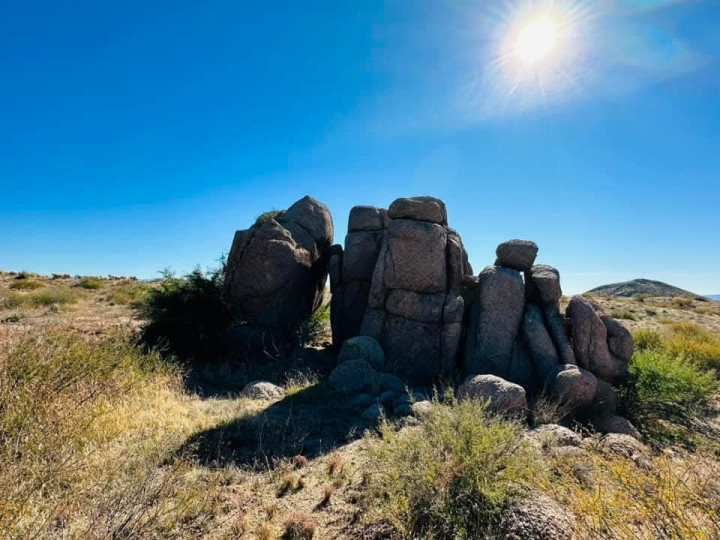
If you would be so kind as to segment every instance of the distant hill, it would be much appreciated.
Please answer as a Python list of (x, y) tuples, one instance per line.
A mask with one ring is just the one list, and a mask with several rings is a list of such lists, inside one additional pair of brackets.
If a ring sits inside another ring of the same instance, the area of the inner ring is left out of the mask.
[(630, 281), (599, 286), (586, 293), (600, 296), (631, 297), (639, 294), (657, 297), (666, 297), (685, 296), (698, 297), (699, 295), (662, 282), (645, 279), (637, 279)]
[(711, 299), (720, 301), (720, 294), (716, 294), (712, 295), (706, 295), (706, 297)]

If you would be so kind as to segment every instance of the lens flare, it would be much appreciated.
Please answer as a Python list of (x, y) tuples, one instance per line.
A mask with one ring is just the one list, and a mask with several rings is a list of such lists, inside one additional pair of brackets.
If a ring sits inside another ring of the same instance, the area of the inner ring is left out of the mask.
[(519, 32), (515, 42), (514, 53), (521, 62), (530, 64), (534, 64), (542, 61), (546, 59), (553, 53), (558, 41), (558, 28), (555, 22), (547, 17), (542, 17), (525, 24)]

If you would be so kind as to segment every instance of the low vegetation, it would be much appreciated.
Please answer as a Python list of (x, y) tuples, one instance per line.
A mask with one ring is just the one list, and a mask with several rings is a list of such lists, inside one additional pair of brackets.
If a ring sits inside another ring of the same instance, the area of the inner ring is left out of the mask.
[(10, 308), (15, 308), (25, 306), (34, 308), (41, 307), (47, 307), (55, 305), (73, 304), (79, 300), (80, 294), (66, 287), (45, 287), (26, 293), (15, 293), (6, 297), (4, 301), (5, 307)]
[[(388, 418), (376, 432), (358, 433), (357, 413), (343, 395), (331, 392), (318, 372), (297, 367), (269, 379), (285, 386), (286, 396), (271, 400), (249, 400), (228, 392), (202, 397), (189, 393), (185, 366), (172, 361), (173, 354), (186, 361), (222, 357), (222, 327), (230, 323), (222, 300), (220, 272), (196, 272), (182, 279), (167, 275), (157, 285), (109, 278), (100, 289), (75, 287), (71, 278), (48, 279), (28, 273), (21, 279), (5, 274), (1, 283), (0, 370), (0, 538), (394, 538), (485, 538), (500, 534), (503, 512), (520, 498), (546, 494), (576, 515), (577, 537), (631, 540), (639, 538), (720, 539), (720, 441), (710, 415), (717, 417), (719, 338), (710, 325), (680, 323), (671, 317), (635, 331), (636, 352), (630, 367), (630, 382), (621, 389), (623, 414), (630, 415), (651, 447), (621, 455), (608, 451), (601, 438), (584, 431), (583, 447), (556, 454), (551, 443), (539, 448), (527, 442), (525, 424), (489, 415), (481, 403), (456, 403), (450, 394), (436, 399), (430, 414), (407, 425)], [(76, 321), (93, 315), (133, 322), (120, 332), (77, 330)], [(297, 339), (306, 343), (326, 339), (328, 311), (319, 310)], [(542, 398), (532, 405), (534, 423), (553, 422), (564, 416), (555, 404)], [(213, 365), (218, 381), (237, 376), (244, 384), (251, 375), (222, 362)], [(616, 309), (638, 309), (638, 325), (654, 299), (632, 300)], [(131, 319), (134, 313), (144, 317), (143, 347), (136, 346), (139, 321)], [(13, 287), (11, 283), (40, 282), (42, 287)], [(55, 315), (46, 307), (73, 304)]]
[(79, 279), (75, 284), (75, 286), (85, 289), (92, 290), (102, 289), (105, 285), (105, 280), (99, 277), (87, 276)]
[(717, 380), (713, 371), (705, 371), (698, 367), (685, 357), (655, 346), (640, 350), (634, 355), (630, 367), (628, 381), (622, 390), (624, 413), (629, 416), (650, 439), (659, 442), (663, 442), (675, 440), (689, 442), (698, 433), (703, 431), (703, 421), (708, 403), (718, 388)]
[(100, 342), (89, 342), (58, 329), (26, 336), (8, 350), (0, 352), (0, 531), (2, 538), (101, 537), (121, 538), (180, 535), (186, 527), (200, 527), (212, 510), (212, 485), (196, 477), (188, 463), (173, 457), (173, 451), (187, 432), (188, 426), (181, 413), (183, 402), (179, 375), (156, 354), (141, 354), (124, 335)]
[(419, 427), (399, 433), (388, 422), (381, 427), (379, 436), (369, 435), (367, 441), (370, 460), (367, 470), (366, 518), (372, 522), (387, 522), (403, 537), (449, 539), (483, 538), (499, 528), (501, 512), (512, 499), (525, 492), (545, 472), (541, 459), (523, 439), (524, 428), (519, 424), (488, 415), (484, 404), (477, 402), (463, 402), (455, 405), (436, 403), (430, 414)]
[(206, 272), (197, 269), (182, 279), (165, 272), (164, 278), (159, 285), (148, 292), (142, 308), (142, 313), (147, 322), (143, 329), (140, 339), (143, 344), (150, 349), (159, 348), (185, 361), (215, 362), (222, 358), (225, 352), (227, 333), (232, 317), (222, 294), (222, 269)]

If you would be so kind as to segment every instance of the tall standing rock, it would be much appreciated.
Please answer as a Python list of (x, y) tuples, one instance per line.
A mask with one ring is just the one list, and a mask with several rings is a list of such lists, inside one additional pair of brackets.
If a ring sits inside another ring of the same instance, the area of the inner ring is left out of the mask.
[(525, 272), (526, 296), (529, 304), (536, 304), (541, 307), (546, 326), (555, 345), (561, 364), (577, 364), (565, 327), (565, 321), (559, 311), (559, 301), (562, 295), (559, 271), (550, 265), (534, 265), (530, 270)]
[(461, 336), (464, 303), (460, 293), (465, 267), (462, 243), (458, 234), (447, 226), (447, 216), (444, 202), (431, 197), (414, 197), (395, 200), (387, 211), (387, 225), (373, 274), (368, 297), (368, 304), (360, 333), (377, 338), (385, 351), (388, 365), (402, 377), (419, 382), (428, 382), (444, 373), (453, 374)]
[[(591, 302), (579, 296), (575, 296), (569, 302), (566, 313), (570, 321), (573, 347), (576, 359), (579, 366), (592, 372), (599, 378), (611, 383), (619, 382), (626, 374), (629, 361), (632, 354), (633, 344), (632, 336), (625, 328), (612, 318), (599, 316)], [(614, 347), (612, 352), (610, 346)]]
[(371, 280), (381, 247), (385, 232), (385, 226), (387, 219), (385, 210), (369, 206), (356, 206), (351, 209), (348, 221), (348, 232), (346, 236), (344, 251), (341, 245), (332, 246), (330, 262), (330, 280), (332, 296), (331, 307), (331, 322), (334, 346), (339, 347), (348, 339), (359, 335), (363, 319), (367, 306)]
[(228, 259), (225, 276), (225, 292), (235, 315), (244, 322), (273, 330), (292, 331), (321, 305), (328, 268), (329, 251), (333, 236), (333, 223), (328, 207), (307, 195), (285, 211), (264, 213), (249, 229), (236, 232)]
[(516, 340), (523, 317), (525, 302), (525, 295), (523, 279), (517, 270), (496, 266), (485, 267), (480, 274), (475, 290), (469, 293), (471, 304), (464, 355), (464, 372), (468, 374), (490, 374), (505, 378), (509, 378)]

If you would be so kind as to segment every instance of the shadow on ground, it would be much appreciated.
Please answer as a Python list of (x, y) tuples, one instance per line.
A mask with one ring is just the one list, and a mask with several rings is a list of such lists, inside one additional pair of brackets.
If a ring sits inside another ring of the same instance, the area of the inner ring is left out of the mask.
[(188, 367), (185, 379), (185, 385), (188, 390), (203, 398), (220, 398), (236, 396), (249, 381), (266, 380), (285, 387), (289, 379), (307, 376), (313, 376), (324, 379), (336, 365), (336, 357), (329, 348), (302, 347), (289, 350), (270, 353), (256, 352), (253, 357), (240, 360), (230, 360), (222, 363)]
[(292, 457), (299, 454), (311, 459), (330, 452), (360, 437), (371, 424), (361, 418), (358, 410), (351, 406), (346, 396), (331, 389), (322, 382), (288, 396), (257, 413), (247, 415), (199, 433), (188, 439), (178, 451), (179, 454), (194, 455), (200, 463), (210, 466), (233, 464), (241, 467), (254, 466), (274, 467), (279, 459)]

